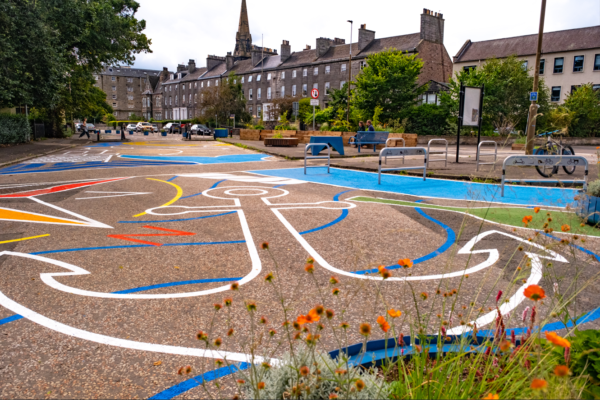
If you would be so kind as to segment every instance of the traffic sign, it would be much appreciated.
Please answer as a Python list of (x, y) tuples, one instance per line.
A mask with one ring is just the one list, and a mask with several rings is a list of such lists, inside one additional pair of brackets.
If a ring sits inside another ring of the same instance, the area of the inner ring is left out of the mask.
[(319, 97), (319, 93), (318, 89), (314, 88), (316, 89), (312, 89), (311, 93), (311, 97), (314, 99), (318, 99)]
[(538, 101), (538, 92), (531, 92), (530, 95), (530, 101)]
[(312, 106), (319, 106), (319, 100), (317, 99), (311, 99), (310, 104)]

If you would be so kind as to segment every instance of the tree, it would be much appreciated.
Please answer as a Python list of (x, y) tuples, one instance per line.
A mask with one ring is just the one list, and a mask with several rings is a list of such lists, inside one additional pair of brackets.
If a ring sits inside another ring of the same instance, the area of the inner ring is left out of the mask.
[(572, 116), (572, 120), (570, 121), (568, 131), (571, 136), (588, 137), (592, 137), (597, 136), (600, 132), (600, 90), (594, 90), (592, 84), (586, 84), (578, 88), (569, 94), (564, 104), (564, 108), (569, 111)]
[(379, 105), (382, 109), (380, 118), (383, 122), (400, 118), (402, 111), (407, 109), (416, 103), (417, 97), (427, 89), (426, 85), (419, 87), (418, 78), (425, 62), (415, 56), (393, 49), (370, 55), (367, 60), (367, 65), (357, 76), (355, 82), (354, 96), (352, 101), (354, 106), (360, 110), (364, 116), (371, 117)]
[(251, 117), (246, 110), (246, 100), (243, 95), (241, 81), (237, 79), (235, 74), (231, 73), (227, 78), (223, 80), (221, 85), (212, 87), (204, 91), (200, 99), (200, 107), (203, 111), (205, 117), (210, 118), (215, 117), (220, 121), (224, 121), (228, 120), (231, 114), (235, 114), (238, 121), (249, 121)]
[(406, 132), (419, 134), (422, 135), (442, 135), (450, 133), (450, 129), (449, 122), (450, 114), (447, 108), (433, 104), (425, 104), (412, 107), (403, 114), (406, 122), (405, 127)]
[(269, 114), (268, 116), (271, 121), (275, 121), (279, 119), (283, 114), (287, 113), (288, 119), (293, 115), (293, 103), (299, 101), (299, 97), (286, 96), (282, 98), (280, 97), (276, 98), (271, 101), (271, 106), (266, 110)]
[(99, 120), (103, 119), (107, 114), (113, 114), (113, 109), (106, 101), (106, 93), (94, 86), (95, 81), (90, 72), (86, 69), (78, 66), (72, 70), (69, 77), (68, 86), (62, 89), (60, 93), (60, 101), (57, 108), (63, 110), (67, 115), (69, 119), (81, 119), (86, 118), (90, 120), (94, 119)]
[[(458, 115), (460, 86), (461, 82), (466, 86), (480, 87), (485, 83), (485, 93), (482, 113), (484, 130), (491, 130), (496, 129), (503, 133), (507, 133), (517, 129), (525, 131), (530, 104), (529, 95), (533, 86), (533, 78), (527, 69), (523, 68), (523, 62), (514, 56), (502, 60), (494, 59), (489, 60), (479, 68), (467, 71), (462, 71), (449, 81), (450, 91), (441, 93), (441, 101), (456, 119)], [(543, 80), (540, 80), (538, 103), (540, 107), (537, 114), (543, 114), (537, 121), (538, 128), (545, 123), (546, 116), (550, 109), (549, 92)]]
[(330, 98), (329, 105), (332, 109), (332, 115), (337, 116), (338, 114), (338, 110), (342, 109), (345, 113), (347, 111), (348, 103), (348, 83), (345, 83), (340, 90), (334, 89), (329, 89), (329, 96)]

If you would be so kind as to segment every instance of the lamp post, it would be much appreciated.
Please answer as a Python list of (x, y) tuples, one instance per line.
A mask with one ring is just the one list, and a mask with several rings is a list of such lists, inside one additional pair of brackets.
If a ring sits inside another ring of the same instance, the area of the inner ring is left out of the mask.
[(353, 21), (351, 20), (346, 21), (351, 24), (350, 40), (349, 51), (349, 69), (348, 90), (347, 111), (347, 122), (349, 122), (349, 116), (350, 94), (350, 86), (352, 70), (352, 39), (353, 25)]

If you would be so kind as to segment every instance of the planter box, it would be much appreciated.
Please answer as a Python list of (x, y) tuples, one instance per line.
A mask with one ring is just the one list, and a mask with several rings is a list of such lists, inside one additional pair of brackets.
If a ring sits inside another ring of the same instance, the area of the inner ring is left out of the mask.
[(266, 146), (283, 147), (290, 147), (294, 146), (294, 147), (298, 146), (299, 142), (300, 141), (296, 138), (266, 138), (268, 139), (264, 139), (264, 145)]
[(578, 207), (577, 211), (577, 215), (589, 223), (595, 225), (600, 222), (600, 197), (589, 196), (581, 191), (579, 195)]
[(525, 150), (526, 145), (524, 144), (519, 144), (513, 143), (511, 149), (514, 150)]

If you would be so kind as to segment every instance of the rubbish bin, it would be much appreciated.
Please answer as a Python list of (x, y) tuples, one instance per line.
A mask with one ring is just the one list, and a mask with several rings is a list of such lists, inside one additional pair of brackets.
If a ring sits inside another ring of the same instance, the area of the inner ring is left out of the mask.
[(215, 129), (214, 132), (214, 137), (215, 139), (220, 138), (227, 138), (228, 136), (228, 129)]

